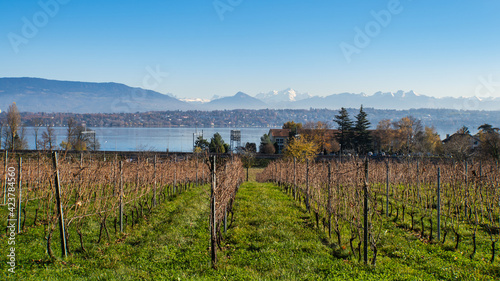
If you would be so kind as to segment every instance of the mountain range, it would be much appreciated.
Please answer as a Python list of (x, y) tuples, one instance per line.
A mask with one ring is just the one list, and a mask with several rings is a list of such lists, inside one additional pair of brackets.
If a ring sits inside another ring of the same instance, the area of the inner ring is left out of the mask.
[(257, 94), (255, 98), (241, 91), (230, 97), (216, 97), (209, 101), (201, 99), (178, 99), (172, 96), (149, 90), (131, 87), (117, 83), (96, 83), (50, 80), (38, 78), (0, 78), (0, 109), (5, 110), (15, 101), (20, 111), (29, 112), (60, 112), (83, 113), (128, 113), (154, 111), (181, 110), (216, 110), (249, 109), (307, 109), (312, 108), (337, 109), (341, 107), (352, 108), (359, 108), (360, 104), (367, 108), (404, 110), (422, 108), (470, 110), (500, 110), (500, 98), (454, 97), (437, 98), (418, 94), (413, 91), (377, 92), (371, 95), (350, 93), (333, 94), (324, 97), (311, 95), (307, 93), (300, 93), (292, 89)]
[(129, 87), (125, 85), (116, 83), (95, 83), (51, 80), (36, 78), (0, 78), (0, 109), (4, 110), (15, 101), (19, 110), (23, 112), (55, 112), (88, 113), (136, 112), (170, 110), (186, 110), (191, 109), (191, 105), (170, 96), (153, 91)]

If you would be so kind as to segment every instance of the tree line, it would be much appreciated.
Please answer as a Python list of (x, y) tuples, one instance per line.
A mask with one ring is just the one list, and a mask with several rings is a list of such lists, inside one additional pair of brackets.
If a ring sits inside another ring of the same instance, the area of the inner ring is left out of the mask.
[[(478, 127), (479, 132), (473, 136), (467, 127), (463, 126), (456, 133), (442, 141), (434, 127), (423, 126), (421, 120), (410, 115), (394, 121), (389, 119), (381, 120), (373, 131), (369, 129), (371, 124), (362, 105), (358, 113), (352, 119), (345, 108), (341, 108), (331, 121), (336, 124), (334, 134), (330, 122), (308, 122), (304, 124), (291, 121), (285, 122), (281, 128), (290, 130), (283, 152), (277, 143), (267, 134), (262, 135), (258, 152), (266, 154), (282, 153), (289, 157), (312, 158), (318, 154), (363, 155), (371, 153), (376, 153), (394, 155), (445, 155), (463, 159), (474, 157), (492, 158), (500, 161), (500, 129), (489, 124), (484, 124)], [(66, 138), (58, 144), (54, 128), (47, 125), (41, 133), (44, 123), (42, 119), (35, 118), (29, 121), (33, 129), (35, 138), (36, 150), (53, 150), (57, 149), (83, 151), (100, 149), (100, 144), (93, 131), (89, 131), (85, 126), (71, 118), (66, 119), (67, 130)], [(0, 122), (1, 148), (12, 151), (28, 149), (25, 127), (22, 122), (20, 113), (15, 103), (9, 106), (5, 116)], [(220, 134), (216, 133), (209, 141), (201, 136), (197, 138), (193, 152), (229, 153), (231, 148), (225, 143)], [(256, 143), (247, 143), (244, 147), (236, 148), (237, 152), (246, 153), (257, 153), (257, 147)]]
[(371, 124), (362, 105), (353, 120), (345, 108), (341, 108), (332, 120), (337, 125), (333, 128), (328, 122), (309, 122), (304, 124), (291, 121), (286, 122), (282, 127), (290, 132), (287, 138), (284, 149), (280, 151), (279, 144), (274, 141), (271, 135), (265, 134), (261, 137), (259, 152), (266, 154), (282, 153), (287, 157), (300, 159), (313, 158), (319, 154), (356, 155), (378, 154), (383, 155), (427, 155), (450, 156), (460, 159), (466, 159), (472, 157), (492, 158), (500, 161), (500, 130), (489, 124), (484, 124), (478, 127), (479, 132), (473, 136), (467, 127), (463, 126), (457, 132), (443, 140), (436, 131), (434, 127), (423, 126), (421, 120), (410, 115), (397, 120), (383, 119), (377, 124), (376, 129), (370, 129)]
[[(93, 131), (89, 130), (82, 124), (78, 124), (72, 117), (67, 120), (67, 132), (66, 137), (58, 146), (57, 137), (54, 128), (50, 126), (45, 127), (45, 131), (40, 133), (40, 128), (42, 128), (42, 120), (38, 119), (32, 120), (33, 129), (35, 141), (36, 150), (43, 150), (50, 151), (60, 149), (68, 151), (70, 150), (83, 151), (92, 150), (94, 151), (100, 149), (100, 144)], [(26, 132), (25, 127), (22, 122), (20, 113), (15, 102), (9, 106), (5, 119), (0, 121), (0, 135), (3, 139), (0, 143), (1, 148), (10, 151), (21, 150), (25, 150), (29, 149), (28, 143), (26, 137)]]

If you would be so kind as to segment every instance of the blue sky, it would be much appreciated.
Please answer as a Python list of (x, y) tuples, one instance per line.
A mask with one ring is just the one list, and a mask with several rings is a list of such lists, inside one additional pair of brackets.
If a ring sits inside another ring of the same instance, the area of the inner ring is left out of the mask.
[[(343, 92), (364, 92), (368, 94), (380, 91), (414, 90), (418, 93), (433, 96), (475, 96), (477, 87), (485, 80), (496, 81), (487, 93), (500, 97), (500, 0), (457, 1), (404, 0), (364, 1), (313, 0), (305, 1), (217, 0), (137, 1), (54, 0), (26, 1), (5, 0), (0, 2), (0, 77), (39, 77), (53, 79), (98, 82), (116, 82), (173, 94), (179, 97), (209, 98), (214, 95), (228, 96), (242, 91), (251, 95), (290, 87), (299, 91), (321, 96)], [(342, 46), (356, 51), (347, 56)], [(47, 3), (47, 9), (38, 3)]]

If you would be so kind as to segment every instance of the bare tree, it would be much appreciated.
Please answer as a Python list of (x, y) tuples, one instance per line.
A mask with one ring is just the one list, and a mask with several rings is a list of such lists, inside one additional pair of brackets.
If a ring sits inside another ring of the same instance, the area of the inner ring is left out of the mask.
[(241, 160), (243, 164), (243, 166), (246, 170), (246, 181), (250, 180), (249, 179), (249, 168), (251, 168), (254, 163), (255, 159), (256, 149), (256, 144), (254, 143), (246, 143), (245, 147), (240, 149), (239, 150), (238, 152), (241, 156)]
[(67, 136), (66, 141), (61, 142), (61, 147), (66, 150), (70, 150), (74, 148), (74, 146), (72, 146), (76, 143), (77, 133), (77, 127), (78, 127), (76, 122), (73, 118), (69, 118), (67, 122)]
[(19, 111), (15, 103), (12, 103), (9, 107), (7, 113), (7, 127), (4, 133), (4, 145), (5, 149), (11, 150), (13, 151), (17, 149), (25, 149), (27, 145), (24, 139), (24, 134), (20, 135), (18, 133), (19, 128), (21, 125), (21, 119)]
[(42, 124), (42, 120), (39, 118), (34, 118), (32, 121), (33, 125), (35, 140), (35, 149), (37, 150), (39, 149), (38, 144), (39, 144), (38, 137), (38, 133), (39, 129)]
[(96, 150), (100, 149), (100, 145), (95, 135), (95, 131), (88, 131), (84, 125), (78, 124), (76, 122), (73, 118), (69, 118), (67, 122), (67, 139), (59, 145), (66, 151), (70, 150), (85, 151), (89, 149)]
[(41, 139), (38, 143), (38, 144), (42, 149), (47, 150), (51, 150), (51, 151), (56, 148), (56, 142), (57, 144), (56, 138), (55, 131), (52, 127), (48, 126), (46, 129), (46, 131), (42, 133)]

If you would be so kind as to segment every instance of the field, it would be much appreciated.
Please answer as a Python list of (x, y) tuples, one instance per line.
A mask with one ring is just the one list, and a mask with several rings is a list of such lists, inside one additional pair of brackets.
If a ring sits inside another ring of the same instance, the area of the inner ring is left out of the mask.
[[(403, 184), (403, 180), (391, 176), (390, 216), (385, 218), (385, 184), (375, 183), (376, 175), (370, 173), (372, 198), (370, 202), (370, 241), (376, 243), (376, 247), (371, 245), (368, 252), (370, 259), (366, 265), (359, 251), (363, 249), (361, 229), (352, 224), (341, 222), (338, 229), (331, 223), (329, 232), (327, 213), (328, 198), (337, 198), (334, 191), (329, 196), (321, 197), (322, 192), (328, 191), (324, 175), (319, 174), (309, 183), (310, 197), (307, 204), (307, 181), (298, 180), (300, 172), (296, 174), (295, 196), (293, 183), (285, 181), (285, 174), (293, 177), (293, 164), (283, 162), (283, 171), (272, 165), (265, 169), (250, 169), (250, 181), (240, 184), (227, 217), (227, 233), (223, 229), (222, 217), (216, 221), (219, 240), (215, 270), (211, 263), (210, 240), (211, 190), (208, 165), (200, 160), (198, 169), (205, 165), (198, 181), (192, 172), (193, 179), (178, 182), (181, 170), (172, 171), (176, 161), (150, 158), (141, 164), (149, 176), (139, 179), (140, 193), (133, 193), (136, 200), (124, 205), (124, 215), (128, 216), (122, 233), (119, 229), (119, 191), (117, 203), (109, 203), (108, 225), (103, 228), (104, 215), (94, 215), (97, 206), (94, 202), (84, 213), (68, 211), (68, 220), (87, 213), (79, 229), (74, 223), (68, 226), (68, 255), (62, 259), (57, 220), (51, 219), (57, 212), (54, 204), (44, 208), (34, 200), (26, 201), (24, 229), (16, 236), (16, 272), (11, 274), (5, 261), (0, 266), (2, 279), (9, 280), (31, 279), (36, 280), (236, 280), (343, 280), (348, 279), (375, 280), (494, 280), (500, 277), (498, 257), (491, 262), (491, 243), (499, 236), (493, 230), (499, 217), (495, 206), (486, 207), (486, 198), (474, 201), (480, 214), (480, 203), (485, 205), (481, 222), (476, 224), (466, 216), (459, 216), (449, 210), (454, 203), (446, 204), (452, 189), (447, 193), (445, 166), (441, 166), (443, 170), (443, 216), (448, 215), (448, 220), (443, 217), (441, 240), (437, 240), (435, 219), (431, 224), (428, 218), (436, 215), (436, 207), (423, 208), (419, 200), (402, 191), (414, 188)], [(134, 171), (129, 180), (123, 180), (125, 190), (133, 191), (137, 182), (137, 171), (133, 162), (128, 162), (128, 172)], [(365, 181), (363, 161), (359, 161), (358, 177), (353, 185), (361, 191)], [(0, 249), (4, 260), (9, 251), (8, 236), (2, 232)], [(327, 166), (323, 163), (311, 164), (310, 173), (327, 172)], [(52, 240), (52, 257), (47, 251), (47, 239), (52, 223), (54, 230)], [(77, 204), (74, 192), (62, 202), (65, 207)], [(66, 178), (70, 175), (61, 172), (61, 185), (63, 190), (72, 186)], [(195, 169), (196, 161), (178, 160), (178, 165)], [(363, 211), (356, 205), (349, 208), (356, 211), (355, 220), (362, 219)], [(241, 177), (236, 174), (228, 174), (221, 170), (219, 178)], [(332, 222), (347, 213), (331, 213)], [(7, 206), (3, 206), (1, 212), (3, 221), (7, 219)], [(375, 248), (377, 252), (376, 266), (370, 263)], [(369, 163), (373, 173), (381, 173), (374, 163)], [(421, 198), (430, 189), (422, 183)], [(109, 165), (119, 171), (119, 159)], [(430, 186), (434, 179), (425, 180), (421, 172), (422, 182)], [(59, 165), (78, 165), (74, 159)], [(482, 174), (488, 175), (486, 164), (482, 164)], [(472, 241), (474, 230), (476, 242), (475, 254)], [(471, 164), (469, 172), (480, 171)], [(331, 202), (331, 211), (340, 206)], [(396, 175), (398, 166), (394, 165), (391, 171)], [(422, 232), (420, 219), (425, 212)], [(305, 171), (306, 163), (300, 163), (301, 170)], [(39, 213), (36, 223), (34, 216), (38, 207)], [(488, 218), (488, 212), (492, 213), (492, 222)], [(155, 189), (157, 202), (153, 205)], [(82, 233), (82, 244), (77, 229)], [(384, 172), (378, 181), (382, 181), (385, 176)], [(115, 182), (112, 176), (108, 183)], [(108, 197), (114, 189), (110, 187)], [(100, 198), (91, 194), (89, 198)], [(469, 208), (475, 206), (468, 201)], [(443, 239), (446, 230), (449, 234)], [(49, 217), (46, 208), (50, 208)]]

